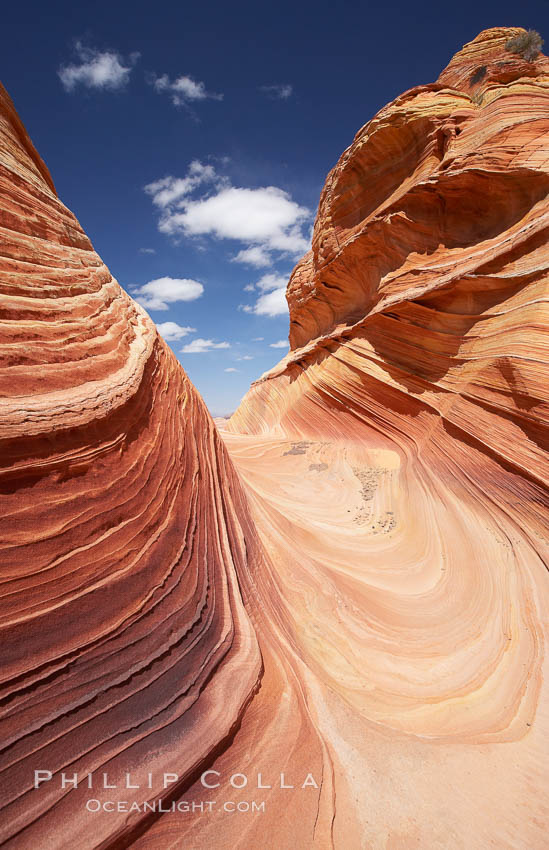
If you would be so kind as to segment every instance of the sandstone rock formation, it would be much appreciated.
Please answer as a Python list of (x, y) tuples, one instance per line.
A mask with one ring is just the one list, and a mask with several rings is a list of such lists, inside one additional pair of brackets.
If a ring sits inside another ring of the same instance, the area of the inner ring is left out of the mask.
[[(73, 215), (57, 198), (50, 176), (33, 147), (4, 89), (0, 93), (0, 416), (1, 710), (0, 835), (3, 846), (23, 848), (100, 847), (129, 835), (144, 820), (141, 814), (90, 815), (83, 806), (87, 797), (113, 800), (113, 790), (72, 788), (70, 778), (94, 772), (97, 784), (106, 771), (109, 785), (123, 782), (125, 774), (153, 773), (152, 788), (114, 791), (116, 800), (153, 800), (163, 793), (163, 772), (178, 773), (180, 786), (231, 735), (258, 682), (261, 666), (258, 645), (237, 586), (236, 569), (244, 570), (256, 544), (238, 480), (205, 406), (144, 310), (127, 297), (101, 261)], [(33, 790), (35, 769), (51, 771), (54, 779)], [(60, 773), (65, 771), (68, 784), (61, 788)]]
[(309, 707), (329, 753), (336, 785), (332, 839), (335, 847), (544, 847), (547, 827), (547, 612), (549, 585), (547, 573), (548, 387), (549, 61), (542, 55), (530, 64), (504, 47), (519, 30), (491, 29), (460, 50), (433, 85), (415, 87), (387, 106), (362, 128), (326, 180), (315, 225), (312, 250), (296, 268), (288, 286), (291, 352), (253, 386), (229, 424), (226, 440), (252, 500), (256, 523), (277, 568), (258, 590), (289, 645), (305, 666)]
[[(222, 432), (232, 463), (204, 406), (142, 309), (121, 291), (56, 193), (4, 91), (1, 98), (0, 438), (2, 692), (1, 696), (0, 837), (8, 848), (278, 849), (544, 848), (547, 834), (547, 608), (547, 332), (549, 181), (549, 61), (541, 55), (532, 63), (504, 48), (519, 29), (487, 29), (455, 56), (435, 84), (414, 88), (383, 109), (359, 133), (328, 177), (321, 199), (311, 251), (296, 268), (288, 286), (291, 352), (255, 384)], [(157, 800), (163, 772), (178, 772), (168, 799), (192, 807), (216, 800), (214, 810), (90, 814), (87, 786), (60, 788), (60, 772), (108, 776), (115, 789), (93, 788), (99, 801)], [(125, 773), (153, 776), (151, 789), (124, 789)], [(52, 770), (52, 780), (32, 789), (34, 769)], [(199, 774), (206, 769), (221, 787), (206, 791)], [(264, 812), (245, 808), (264, 801)]]

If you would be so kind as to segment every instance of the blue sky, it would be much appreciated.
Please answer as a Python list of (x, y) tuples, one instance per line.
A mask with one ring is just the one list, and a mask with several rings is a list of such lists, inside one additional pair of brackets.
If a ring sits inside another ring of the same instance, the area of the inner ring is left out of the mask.
[(283, 357), (289, 325), (282, 292), (292, 267), (307, 246), (319, 196), (326, 175), (359, 128), (383, 105), (410, 86), (433, 81), (452, 55), (483, 28), (500, 25), (533, 27), (549, 38), (549, 0), (528, 0), (522, 3), (462, 0), (459, 4), (342, 2), (178, 2), (31, 2), (6, 4), (3, 14), (2, 79), (54, 179), (60, 197), (73, 210), (116, 279), (146, 306), (215, 415), (233, 411), (252, 381)]

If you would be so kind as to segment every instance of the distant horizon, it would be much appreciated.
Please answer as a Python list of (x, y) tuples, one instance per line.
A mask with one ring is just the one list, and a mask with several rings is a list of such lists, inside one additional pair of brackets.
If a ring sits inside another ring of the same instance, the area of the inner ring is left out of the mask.
[[(344, 2), (338, 15), (328, 3), (279, 4), (275, 14), (247, 2), (185, 9), (158, 2), (152, 18), (146, 2), (95, 5), (92, 12), (61, 0), (52, 16), (33, 0), (29, 5), (7, 9), (3, 81), (39, 153), (49, 168), (60, 199), (74, 212), (113, 276), (150, 314), (214, 415), (235, 410), (251, 383), (276, 364), (287, 351), (288, 323), (285, 289), (292, 268), (309, 246), (318, 200), (327, 174), (358, 131), (380, 108), (414, 85), (433, 82), (455, 53), (483, 29), (503, 24), (547, 30), (548, 3), (536, 0), (518, 9), (508, 3), (473, 4), (470, 0), (445, 11), (444, 23), (434, 20), (429, 6), (360, 7)], [(26, 27), (29, 16), (42, 26)]]

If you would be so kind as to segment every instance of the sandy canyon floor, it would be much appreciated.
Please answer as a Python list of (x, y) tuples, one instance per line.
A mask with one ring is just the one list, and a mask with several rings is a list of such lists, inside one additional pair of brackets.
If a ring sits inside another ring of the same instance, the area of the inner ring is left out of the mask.
[[(540, 552), (546, 541), (531, 541), (497, 509), (456, 480), (446, 488), (430, 470), (385, 441), (291, 439), (229, 434), (218, 421), (232, 459), (244, 483), (254, 519), (269, 557), (244, 590), (266, 663), (262, 683), (228, 749), (210, 765), (224, 779), (237, 770), (249, 776), (248, 788), (219, 790), (233, 801), (266, 801), (264, 814), (228, 816), (220, 812), (182, 824), (181, 818), (166, 816), (137, 846), (156, 847), (161, 833), (168, 847), (263, 847), (428, 848), (544, 847), (548, 803), (539, 792), (546, 770), (547, 700), (543, 678), (543, 620), (549, 601)], [(204, 788), (197, 781), (185, 798), (204, 801)], [(321, 789), (299, 788), (309, 770)], [(257, 770), (273, 789), (257, 790)], [(279, 789), (281, 769), (294, 791)]]
[[(287, 288), (290, 350), (277, 366), (254, 383), (229, 421), (217, 425), (148, 314), (119, 286), (62, 200), (5, 91), (0, 85), (0, 525), (2, 668), (0, 678), (0, 843), (15, 850), (370, 850), (546, 850), (549, 820), (548, 533), (549, 59), (541, 53), (534, 61), (508, 49), (524, 30), (498, 27), (482, 32), (453, 57), (436, 82), (407, 90), (364, 125), (325, 179), (310, 250), (294, 269)], [(90, 773), (115, 780), (88, 787)], [(37, 788), (34, 770), (50, 774)], [(148, 781), (127, 784), (128, 774)]]

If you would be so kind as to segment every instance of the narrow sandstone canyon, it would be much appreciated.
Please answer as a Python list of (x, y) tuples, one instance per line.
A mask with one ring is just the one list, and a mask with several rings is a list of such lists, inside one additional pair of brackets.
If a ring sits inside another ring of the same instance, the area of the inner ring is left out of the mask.
[[(365, 124), (328, 176), (321, 196), (311, 250), (295, 268), (288, 286), (291, 352), (253, 385), (232, 418), (216, 428), (203, 403), (145, 311), (118, 286), (54, 188), (4, 89), (0, 93), (0, 440), (1, 690), (0, 839), (7, 848), (78, 848), (338, 850), (437, 848), (540, 850), (547, 846), (549, 726), (546, 645), (548, 634), (548, 388), (549, 60), (541, 54), (532, 62), (505, 48), (520, 28), (486, 29), (454, 56), (435, 83), (409, 89)], [(126, 803), (126, 809), (88, 811), (89, 798)], [(166, 800), (166, 811), (143, 811), (142, 801)], [(36, 789), (35, 770), (52, 773)], [(134, 789), (126, 777), (151, 777)]]

